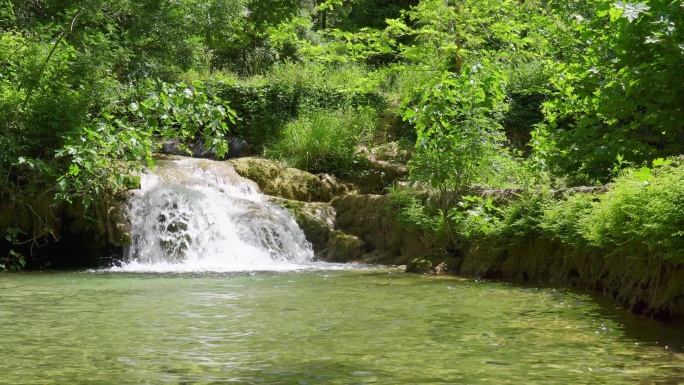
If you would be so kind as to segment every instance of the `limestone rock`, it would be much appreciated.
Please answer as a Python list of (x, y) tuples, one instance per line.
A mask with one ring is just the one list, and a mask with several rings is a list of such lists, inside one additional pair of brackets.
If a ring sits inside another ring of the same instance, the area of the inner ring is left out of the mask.
[(406, 269), (406, 273), (428, 274), (432, 272), (433, 265), (431, 261), (425, 259), (419, 258), (415, 258), (408, 263)]
[(375, 149), (372, 150), (362, 147), (357, 150), (357, 154), (363, 157), (358, 166), (359, 170), (349, 179), (358, 188), (361, 193), (371, 194), (376, 193), (383, 193), (385, 189), (393, 184), (397, 181), (403, 179), (408, 176), (409, 170), (406, 164), (392, 160), (377, 154)]
[(110, 244), (118, 247), (128, 246), (132, 243), (131, 234), (131, 222), (124, 204), (124, 202), (115, 202), (117, 203), (108, 208), (107, 223), (107, 229), (108, 241)]
[(250, 157), (237, 159), (228, 161), (239, 175), (257, 183), (263, 193), (270, 195), (287, 199), (309, 202), (328, 202), (334, 195), (333, 187), (327, 177), (325, 181), (313, 174), (300, 170), (284, 166), (280, 162), (259, 158)]
[(304, 233), (307, 240), (312, 244), (314, 252), (317, 256), (321, 256), (327, 248), (330, 234), (336, 227), (336, 215), (335, 211), (331, 205), (327, 203), (317, 202), (304, 202), (274, 197), (270, 197), (269, 201), (288, 210)]
[(457, 274), (461, 267), (462, 261), (461, 257), (450, 254), (444, 250), (434, 250), (420, 257), (414, 259), (409, 262), (406, 268), (406, 272), (411, 273), (427, 274), (440, 275)]
[(328, 242), (326, 260), (330, 262), (349, 262), (356, 261), (365, 253), (365, 242), (357, 237), (352, 235), (346, 234), (340, 231), (334, 231), (330, 233), (330, 238)]
[(424, 255), (432, 250), (442, 249), (446, 246), (443, 241), (431, 238), (418, 228), (407, 228), (398, 223), (396, 212), (397, 208), (392, 206), (391, 197), (384, 195), (347, 195), (334, 198), (331, 203), (337, 213), (337, 224), (339, 229), (345, 232), (358, 237), (364, 241), (368, 250), (379, 249), (383, 259), (376, 258), (377, 262), (397, 264), (403, 264), (411, 258)]

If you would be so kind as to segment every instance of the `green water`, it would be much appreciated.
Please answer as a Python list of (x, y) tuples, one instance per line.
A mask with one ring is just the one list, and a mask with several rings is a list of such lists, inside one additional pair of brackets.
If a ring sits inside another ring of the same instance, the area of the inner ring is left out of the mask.
[(684, 384), (684, 340), (676, 328), (637, 318), (589, 295), (560, 290), (411, 275), (385, 270), (275, 273), (204, 275), (176, 275), (89, 273), (0, 274), (0, 384), (119, 384), (140, 383), (203, 384), (207, 383), (284, 384), (448, 383), (461, 384)]

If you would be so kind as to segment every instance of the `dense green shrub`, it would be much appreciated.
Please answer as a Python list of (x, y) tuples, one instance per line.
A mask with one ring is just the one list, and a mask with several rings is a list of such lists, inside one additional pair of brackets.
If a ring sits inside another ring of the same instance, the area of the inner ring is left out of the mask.
[(646, 169), (630, 169), (617, 178), (614, 187), (604, 195), (592, 208), (586, 217), (581, 220), (583, 234), (592, 245), (603, 247), (615, 247), (626, 250), (636, 245), (645, 245), (651, 251), (662, 255), (667, 258), (684, 259), (684, 166), (673, 167), (667, 166), (653, 171)]
[(278, 139), (266, 148), (265, 156), (282, 160), (294, 167), (317, 173), (325, 172), (346, 175), (352, 173), (355, 160), (355, 152), (357, 145), (368, 139), (377, 124), (377, 113), (371, 107), (347, 107), (336, 109), (318, 109), (302, 111), (297, 119), (286, 124)]
[(508, 205), (502, 209), (502, 217), (500, 235), (512, 239), (522, 239), (538, 237), (542, 234), (542, 222), (545, 210), (553, 203), (553, 197), (549, 191), (526, 191)]
[(262, 148), (267, 144), (274, 141), (289, 122), (297, 118), (300, 111), (310, 111), (322, 109), (338, 109), (346, 106), (359, 107), (367, 106), (379, 111), (384, 106), (385, 98), (380, 92), (361, 87), (353, 87), (352, 79), (363, 72), (356, 67), (349, 67), (336, 71), (332, 69), (326, 70), (322, 68), (312, 69), (311, 66), (283, 65), (260, 77), (245, 80), (235, 79), (224, 79), (216, 81), (206, 81), (206, 85), (208, 93), (228, 101), (238, 116), (237, 122), (230, 125), (232, 133), (241, 137), (258, 148)]
[(563, 197), (563, 199), (550, 203), (543, 212), (539, 223), (539, 227), (544, 235), (552, 240), (579, 247), (583, 247), (587, 246), (588, 242), (584, 234), (584, 225), (588, 216), (594, 207), (594, 202), (598, 201), (599, 197), (591, 193), (574, 193)]
[(433, 237), (445, 237), (444, 224), (441, 216), (437, 207), (428, 203), (428, 197), (424, 195), (419, 195), (410, 190), (397, 190), (391, 189), (389, 196), (389, 209), (399, 225), (405, 229), (422, 231), (427, 235)]
[(493, 213), (495, 219), (482, 222), (484, 210), (471, 202), (465, 204), (465, 210), (460, 210), (458, 231), (461, 236), (468, 238), (487, 234), (513, 242), (542, 237), (581, 249), (602, 247), (613, 251), (630, 253), (634, 249), (645, 248), (657, 255), (684, 261), (684, 172), (684, 165), (660, 167), (652, 170), (647, 168), (625, 170), (606, 193), (575, 191), (556, 198), (550, 191), (526, 192)]
[(464, 246), (474, 240), (489, 238), (498, 235), (501, 230), (501, 220), (500, 209), (494, 203), (493, 199), (489, 197), (484, 198), (479, 196), (462, 196), (456, 207), (449, 211), (449, 219), (454, 222), (454, 227), (460, 239), (460, 246)]

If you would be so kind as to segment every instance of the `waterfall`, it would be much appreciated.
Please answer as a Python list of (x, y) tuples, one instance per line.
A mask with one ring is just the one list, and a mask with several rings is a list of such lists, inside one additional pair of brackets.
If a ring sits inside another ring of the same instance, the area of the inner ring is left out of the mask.
[(126, 264), (118, 270), (163, 272), (188, 271), (220, 271), (287, 270), (304, 267), (313, 259), (313, 252), (302, 231), (287, 211), (266, 201), (254, 183), (239, 176), (228, 163), (203, 159), (180, 158), (158, 161), (154, 171), (143, 175), (141, 179), (141, 191), (129, 198), (132, 242), (125, 255)]

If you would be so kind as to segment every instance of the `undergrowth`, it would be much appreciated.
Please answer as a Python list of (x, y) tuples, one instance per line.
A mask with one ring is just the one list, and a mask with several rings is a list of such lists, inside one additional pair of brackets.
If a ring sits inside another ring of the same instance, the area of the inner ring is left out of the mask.
[[(537, 191), (529, 190), (496, 207), (489, 198), (465, 196), (450, 213), (449, 218), (463, 243), (490, 239), (512, 244), (542, 238), (570, 246), (575, 250), (605, 249), (610, 253), (649, 255), (684, 263), (684, 169), (684, 165), (673, 164), (653, 168), (625, 169), (605, 193), (576, 190), (561, 194), (548, 190)], [(396, 194), (396, 199), (403, 203), (396, 215), (399, 220), (420, 227), (435, 228), (437, 218), (426, 215), (430, 210), (425, 203)]]
[(369, 140), (377, 124), (378, 118), (376, 111), (369, 107), (360, 107), (356, 108), (348, 106), (343, 108), (335, 109), (322, 109), (301, 111), (298, 118), (286, 124), (278, 139), (266, 147), (264, 155), (269, 158), (281, 160), (293, 167), (305, 170), (314, 173), (333, 173), (339, 175), (348, 175), (353, 173), (356, 147)]

